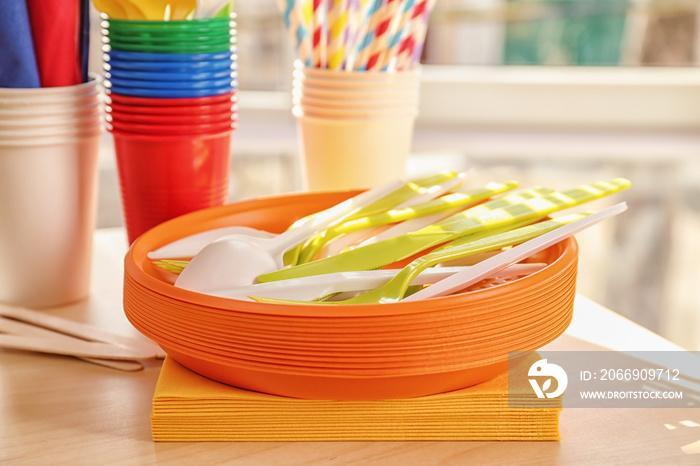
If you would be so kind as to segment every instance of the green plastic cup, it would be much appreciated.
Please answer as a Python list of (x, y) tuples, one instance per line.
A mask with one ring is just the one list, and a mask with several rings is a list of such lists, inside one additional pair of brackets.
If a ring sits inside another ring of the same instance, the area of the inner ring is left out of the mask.
[(148, 27), (146, 26), (137, 28), (131, 27), (126, 27), (118, 26), (113, 24), (109, 25), (103, 25), (103, 34), (105, 31), (109, 34), (131, 35), (129, 36), (140, 35), (169, 36), (187, 36), (185, 37), (229, 33), (236, 30), (236, 23), (223, 23), (219, 25), (203, 27), (179, 28)]
[(194, 19), (190, 20), (166, 21), (127, 20), (115, 19), (110, 19), (105, 22), (106, 28), (112, 30), (117, 29), (135, 31), (161, 31), (165, 30), (174, 31), (207, 31), (212, 29), (229, 28), (235, 15), (230, 17)]
[(220, 41), (229, 41), (236, 33), (232, 31), (223, 29), (220, 31), (208, 32), (186, 33), (165, 31), (163, 32), (145, 32), (135, 33), (116, 31), (103, 31), (103, 35), (111, 40), (116, 40), (124, 42), (149, 42), (156, 43), (185, 42), (204, 43)]

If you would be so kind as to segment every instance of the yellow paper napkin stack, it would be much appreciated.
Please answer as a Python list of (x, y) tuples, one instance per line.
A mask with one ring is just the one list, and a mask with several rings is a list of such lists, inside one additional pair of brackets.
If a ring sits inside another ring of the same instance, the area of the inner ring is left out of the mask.
[[(159, 441), (345, 441), (357, 440), (380, 441), (446, 440), (511, 440), (534, 441), (559, 440), (559, 416), (562, 403), (558, 400), (547, 400), (546, 407), (528, 408), (508, 408), (508, 397), (520, 397), (527, 401), (534, 397), (529, 385), (508, 390), (508, 374), (503, 374), (487, 382), (457, 391), (416, 398), (375, 401), (338, 401), (294, 399), (249, 391), (218, 383), (194, 373), (168, 357), (165, 361), (155, 390), (151, 420), (153, 439)], [(529, 365), (521, 364), (526, 372)]]

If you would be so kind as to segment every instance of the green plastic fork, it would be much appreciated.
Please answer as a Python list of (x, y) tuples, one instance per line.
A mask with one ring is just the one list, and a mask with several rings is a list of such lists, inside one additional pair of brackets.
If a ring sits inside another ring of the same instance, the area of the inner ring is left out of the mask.
[(621, 177), (613, 180), (584, 185), (562, 192), (554, 192), (540, 196), (529, 194), (517, 193), (484, 203), (458, 213), (446, 219), (419, 230), (364, 246), (326, 258), (258, 276), (256, 281), (264, 282), (343, 271), (364, 270), (376, 269), (412, 256), (429, 248), (469, 235), (478, 235), (482, 237), (529, 224), (542, 219), (554, 212), (578, 205), (616, 193), (629, 187), (631, 182)]
[(592, 213), (588, 213), (569, 215), (554, 219), (545, 221), (475, 240), (470, 237), (455, 240), (428, 253), (414, 260), (403, 268), (399, 273), (385, 284), (358, 296), (343, 301), (313, 301), (309, 302), (257, 297), (251, 296), (250, 298), (259, 302), (278, 303), (330, 304), (334, 305), (355, 304), (393, 303), (401, 300), (411, 284), (419, 274), (428, 268), (443, 262), (499, 249), (524, 242), (567, 224), (582, 219)]
[(314, 235), (304, 246), (297, 263), (310, 262), (311, 258), (315, 257), (319, 250), (329, 242), (342, 235), (369, 228), (391, 224), (448, 210), (467, 206), (473, 204), (514, 189), (518, 186), (518, 182), (512, 180), (502, 183), (491, 182), (483, 187), (461, 192), (450, 193), (433, 200), (412, 206), (399, 209), (393, 209), (373, 215), (353, 219), (327, 229)]
[[(346, 219), (346, 222), (351, 220), (379, 214), (393, 208), (411, 198), (458, 176), (460, 172), (452, 171), (444, 171), (429, 176), (409, 181), (396, 190), (359, 210), (354, 214)], [(288, 250), (283, 257), (283, 262), (286, 266), (297, 265), (304, 243)], [(300, 219), (298, 222), (303, 222), (313, 217), (313, 215)]]

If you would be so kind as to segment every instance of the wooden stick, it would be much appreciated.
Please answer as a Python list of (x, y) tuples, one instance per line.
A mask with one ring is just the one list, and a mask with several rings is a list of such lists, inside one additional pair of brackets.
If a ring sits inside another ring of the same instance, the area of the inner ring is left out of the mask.
[(48, 339), (40, 337), (21, 335), (0, 334), (0, 347), (5, 348), (81, 357), (94, 358), (102, 358), (116, 360), (124, 360), (147, 359), (154, 357), (153, 353), (140, 351), (136, 349), (126, 348), (104, 343), (94, 342), (88, 342), (75, 339), (73, 341)]
[(157, 344), (146, 339), (139, 339), (112, 333), (95, 326), (73, 321), (17, 306), (0, 304), (0, 316), (9, 317), (16, 320), (41, 327), (85, 340), (95, 342), (108, 343), (123, 347), (137, 349), (146, 354), (152, 354), (144, 358), (164, 358), (164, 353)]
[[(38, 337), (52, 340), (69, 339), (74, 338), (62, 334), (24, 323), (0, 316), (0, 332), (21, 336), (21, 335)], [(143, 365), (137, 361), (125, 360), (115, 360), (107, 359), (75, 356), (79, 359), (102, 366), (124, 371), (138, 371), (143, 369)]]

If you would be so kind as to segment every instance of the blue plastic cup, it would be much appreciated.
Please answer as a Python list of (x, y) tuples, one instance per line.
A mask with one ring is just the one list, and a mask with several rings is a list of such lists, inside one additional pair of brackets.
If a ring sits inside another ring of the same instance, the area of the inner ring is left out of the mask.
[(164, 82), (177, 81), (202, 81), (215, 80), (227, 78), (235, 78), (237, 75), (237, 71), (229, 69), (224, 69), (216, 71), (202, 72), (195, 70), (191, 72), (181, 72), (164, 70), (160, 71), (145, 71), (125, 70), (118, 68), (112, 68), (105, 71), (105, 77), (110, 80), (115, 79), (153, 81)]

